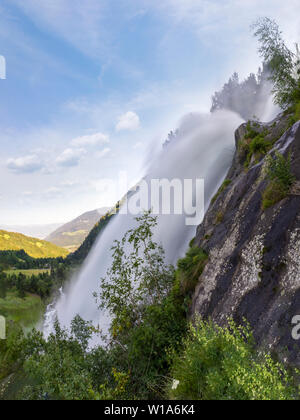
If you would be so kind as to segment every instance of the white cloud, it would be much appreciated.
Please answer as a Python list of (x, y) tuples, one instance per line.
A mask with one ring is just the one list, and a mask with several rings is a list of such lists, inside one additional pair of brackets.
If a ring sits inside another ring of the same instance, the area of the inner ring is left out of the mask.
[(89, 146), (93, 146), (101, 144), (105, 144), (109, 143), (109, 137), (106, 135), (100, 132), (90, 135), (83, 136), (73, 139), (71, 142), (72, 145), (78, 147)]
[(33, 196), (33, 192), (31, 191), (23, 191), (22, 194), (22, 196), (27, 197), (29, 197)]
[(141, 142), (137, 142), (133, 147), (134, 150), (141, 149), (143, 145), (143, 143)]
[[(228, 38), (228, 34), (232, 30), (241, 29), (240, 33), (246, 28), (255, 20), (260, 16), (268, 16), (277, 20), (287, 37), (295, 41), (295, 36), (299, 35), (299, 20), (295, 18), (295, 13), (299, 7), (299, 0), (287, 0), (283, 2), (279, 0), (244, 0), (242, 2), (239, 0), (164, 0), (160, 2), (154, 2), (150, 0), (143, 0), (149, 8), (157, 10), (164, 18), (177, 24), (187, 24), (203, 39), (206, 35), (208, 41), (211, 34), (215, 42), (215, 35), (220, 34), (221, 29), (224, 28), (224, 39)], [(218, 42), (223, 43), (222, 38)]]
[(78, 166), (79, 162), (83, 155), (87, 152), (83, 149), (73, 149), (69, 148), (65, 150), (57, 157), (56, 162), (59, 166), (67, 167), (71, 167)]
[(28, 155), (23, 157), (8, 159), (7, 162), (7, 168), (17, 173), (31, 173), (36, 172), (42, 169), (43, 168), (43, 164), (40, 159), (37, 155)]
[(108, 155), (111, 151), (111, 149), (110, 148), (106, 148), (101, 151), (97, 152), (96, 157), (98, 158), (102, 158)]
[(134, 112), (130, 111), (126, 113), (119, 117), (119, 120), (116, 126), (116, 130), (118, 131), (122, 131), (127, 130), (132, 131), (137, 130), (140, 126), (140, 119), (138, 115)]
[(71, 180), (66, 180), (62, 182), (61, 181), (61, 186), (65, 188), (72, 188), (78, 185), (78, 182)]
[(45, 195), (52, 196), (57, 196), (61, 194), (62, 192), (62, 190), (60, 188), (56, 187), (51, 187), (47, 189), (44, 193)]

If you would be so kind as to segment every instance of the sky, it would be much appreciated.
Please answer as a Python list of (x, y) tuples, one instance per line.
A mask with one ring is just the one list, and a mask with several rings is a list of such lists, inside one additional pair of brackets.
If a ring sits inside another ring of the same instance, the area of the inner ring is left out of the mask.
[(235, 70), (242, 78), (257, 70), (260, 63), (256, 41), (251, 34), (250, 25), (262, 15), (277, 19), (289, 46), (300, 39), (299, 0), (144, 0), (0, 0), (0, 54), (6, 61), (6, 80), (0, 80), (0, 223), (10, 225), (60, 223), (66, 222), (86, 211), (113, 205), (118, 198), (144, 174), (145, 163), (157, 152), (169, 131), (176, 128), (182, 116), (190, 112), (209, 111), (211, 95), (223, 85)]

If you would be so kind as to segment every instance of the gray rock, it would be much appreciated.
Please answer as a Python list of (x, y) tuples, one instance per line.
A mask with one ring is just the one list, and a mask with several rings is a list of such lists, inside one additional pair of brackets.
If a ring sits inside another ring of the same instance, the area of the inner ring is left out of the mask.
[[(259, 161), (250, 163), (250, 168), (246, 171), (244, 167), (245, 156), (241, 155), (238, 145), (247, 132), (245, 123), (236, 132), (236, 141), (237, 149), (227, 177), (233, 181), (210, 206), (203, 222), (198, 228), (195, 243), (209, 253), (209, 260), (195, 290), (192, 307), (192, 315), (199, 314), (206, 319), (211, 318), (222, 326), (228, 317), (232, 317), (240, 324), (245, 318), (252, 327), (258, 344), (267, 348), (278, 355), (279, 359), (284, 359), (295, 365), (300, 366), (300, 341), (295, 341), (292, 337), (292, 318), (296, 315), (300, 315), (300, 194), (300, 121), (287, 130), (288, 116), (282, 114), (269, 124), (258, 123), (259, 132), (268, 129), (268, 139), (275, 141), (274, 148), (268, 153), (273, 154), (277, 150), (286, 156), (291, 153), (292, 169), (297, 181), (289, 196), (269, 209), (262, 211), (262, 194), (267, 184), (265, 170), (265, 156), (261, 157)], [(216, 222), (220, 213), (222, 214), (221, 223)]]

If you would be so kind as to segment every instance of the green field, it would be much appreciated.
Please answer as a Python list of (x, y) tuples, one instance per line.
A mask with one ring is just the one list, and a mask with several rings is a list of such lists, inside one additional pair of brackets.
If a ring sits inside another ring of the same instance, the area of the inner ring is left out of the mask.
[(23, 270), (19, 270), (9, 269), (11, 270), (6, 270), (5, 272), (8, 276), (13, 275), (14, 275), (18, 276), (20, 273), (25, 275), (26, 277), (30, 277), (34, 275), (36, 276), (40, 274), (46, 273), (50, 274), (51, 269), (33, 269)]
[(43, 313), (44, 309), (44, 305), (40, 297), (35, 295), (27, 294), (24, 299), (19, 298), (16, 291), (9, 291), (5, 299), (0, 299), (0, 315), (4, 316), (7, 320), (11, 320), (20, 323), (24, 328), (29, 328), (35, 325), (40, 319)]

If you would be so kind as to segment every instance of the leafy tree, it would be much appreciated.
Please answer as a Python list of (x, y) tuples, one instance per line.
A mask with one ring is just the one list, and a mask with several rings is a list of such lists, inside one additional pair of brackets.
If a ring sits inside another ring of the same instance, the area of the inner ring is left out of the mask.
[(169, 293), (172, 287), (174, 279), (174, 267), (165, 265), (165, 256), (163, 248), (153, 241), (153, 229), (157, 224), (157, 218), (153, 217), (148, 212), (136, 219), (139, 224), (137, 228), (127, 232), (121, 241), (116, 241), (112, 249), (113, 253), (113, 260), (111, 268), (107, 271), (107, 277), (101, 280), (101, 291), (99, 297), (101, 303), (100, 307), (108, 310), (112, 317), (112, 324), (116, 330), (123, 330), (140, 323), (144, 313), (146, 306), (161, 304), (163, 300)]
[(25, 284), (26, 280), (26, 276), (24, 274), (20, 273), (17, 278), (16, 287), (20, 298), (24, 298), (25, 296), (26, 285)]
[(2, 271), (0, 269), (0, 298), (3, 298), (3, 300), (6, 296), (8, 288), (8, 280), (6, 274)]
[(286, 157), (277, 151), (273, 158), (270, 154), (267, 158), (267, 175), (270, 180), (274, 180), (282, 184), (283, 187), (288, 191), (291, 186), (295, 181), (295, 177), (292, 173), (291, 166), (291, 156), (290, 154)]
[(161, 377), (168, 373), (169, 361), (167, 349), (171, 346), (177, 348), (185, 329), (186, 323), (186, 313), (184, 307), (184, 298), (179, 285), (175, 280), (175, 269), (165, 263), (164, 251), (162, 247), (154, 242), (153, 231), (157, 224), (157, 219), (148, 212), (136, 219), (138, 223), (138, 227), (129, 231), (120, 242), (116, 240), (113, 250), (113, 258), (112, 265), (105, 278), (101, 282), (101, 291), (98, 297), (101, 303), (100, 307), (109, 311), (112, 318), (111, 330), (110, 355), (114, 361), (113, 365), (118, 371), (129, 375), (126, 387), (128, 399), (134, 395), (140, 398), (156, 398), (161, 395)]
[(282, 34), (277, 23), (269, 18), (263, 17), (253, 24), (254, 35), (257, 37), (260, 44), (259, 52), (265, 63), (267, 63), (271, 74), (270, 78), (274, 86), (273, 90), (275, 97), (275, 102), (283, 108), (286, 108), (294, 102), (295, 96), (299, 94), (299, 82), (300, 78), (299, 61), (297, 54), (299, 55), (298, 47), (295, 55), (286, 45), (282, 37)]
[(21, 326), (11, 321), (7, 322), (7, 336), (6, 340), (0, 340), (0, 380), (17, 371), (22, 365), (24, 361), (24, 334), (22, 330)]
[[(22, 390), (22, 398), (29, 399), (83, 400), (92, 399), (92, 381), (88, 366), (87, 357), (88, 359), (86, 334), (89, 329), (89, 324), (77, 317), (72, 321), (71, 334), (61, 328), (57, 322), (55, 326), (55, 332), (51, 334), (48, 340), (45, 340), (41, 334), (35, 331), (30, 336), (27, 340), (25, 347), (29, 355), (25, 362), (24, 369), (35, 386), (29, 385)], [(87, 336), (91, 337), (91, 330)]]
[(137, 218), (138, 226), (127, 233), (122, 240), (114, 244), (112, 266), (101, 283), (103, 288), (98, 297), (102, 298), (101, 307), (110, 312), (112, 319), (110, 334), (105, 345), (91, 349), (88, 345), (93, 334), (98, 332), (92, 325), (77, 316), (72, 322), (70, 331), (62, 328), (57, 321), (54, 333), (47, 339), (35, 330), (26, 338), (20, 329), (12, 330), (5, 344), (0, 343), (0, 375), (18, 374), (23, 371), (23, 383), (16, 388), (22, 388), (16, 398), (39, 400), (51, 399), (66, 400), (135, 399), (165, 398), (165, 387), (171, 372), (180, 384), (176, 392), (172, 390), (171, 398), (234, 399), (247, 399), (259, 397), (274, 399), (278, 398), (295, 397), (294, 388), (288, 386), (288, 377), (282, 369), (282, 377), (278, 374), (279, 368), (268, 355), (260, 362), (247, 330), (232, 325), (224, 329), (204, 323), (196, 327), (187, 339), (182, 354), (182, 339), (186, 333), (186, 292), (190, 293), (209, 256), (192, 245), (185, 258), (179, 261), (175, 276), (174, 268), (165, 264), (163, 250), (154, 240), (154, 229), (158, 221), (148, 213)]

